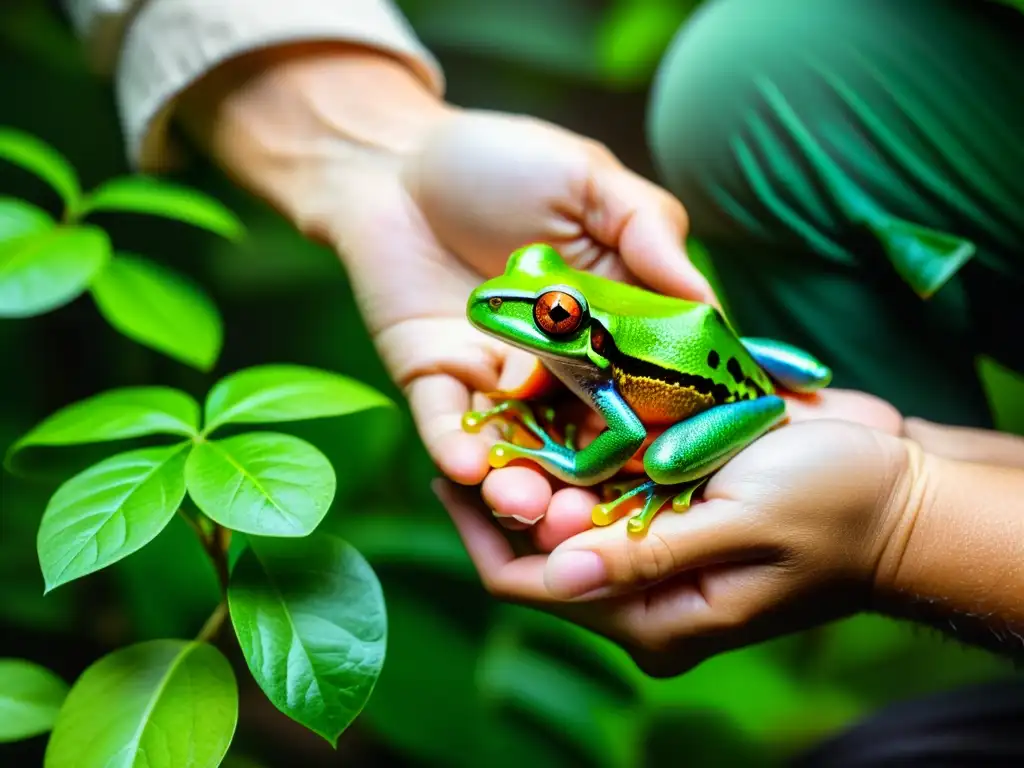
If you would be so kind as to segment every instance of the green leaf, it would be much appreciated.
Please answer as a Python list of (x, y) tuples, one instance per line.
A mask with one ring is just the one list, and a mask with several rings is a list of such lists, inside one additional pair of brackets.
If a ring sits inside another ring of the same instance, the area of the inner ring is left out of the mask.
[(173, 446), (137, 450), (110, 457), (70, 479), (55, 492), (42, 518), (37, 541), (38, 554), (48, 592), (60, 585), (102, 569), (137, 551), (155, 538), (171, 520), (185, 496), (184, 468), (189, 442)]
[(129, 176), (109, 180), (88, 195), (81, 209), (81, 216), (100, 211), (148, 214), (176, 220), (202, 228), (231, 240), (238, 240), (244, 233), (244, 227), (237, 217), (217, 200), (197, 190), (174, 184), (164, 180), (146, 176)]
[(13, 469), (13, 459), (17, 453), (31, 446), (63, 446), (113, 441), (155, 434), (191, 436), (197, 435), (199, 424), (199, 404), (186, 393), (168, 387), (131, 387), (111, 390), (72, 404), (54, 413), (17, 441), (8, 451), (6, 462), (9, 469)]
[(19, 238), (0, 250), (0, 317), (26, 317), (47, 312), (69, 303), (85, 291), (94, 276), (109, 259), (111, 251), (110, 241), (105, 232), (96, 226), (62, 227), (33, 236)]
[(206, 430), (207, 434), (223, 424), (236, 423), (284, 422), (340, 416), (372, 408), (392, 407), (393, 403), (381, 393), (355, 379), (308, 367), (286, 364), (275, 364), (248, 368), (222, 378), (209, 392), (205, 406)]
[(11, 242), (27, 236), (37, 235), (50, 230), (54, 227), (54, 223), (50, 216), (40, 208), (18, 199), (12, 198), (0, 198), (0, 252), (12, 247)]
[(59, 677), (50, 671), (34, 663), (19, 659), (5, 658), (0, 660), (0, 743), (23, 740), (45, 733), (51, 729), (68, 691), (68, 685)]
[(334, 498), (336, 479), (332, 465), (322, 453), (309, 443), (293, 436), (267, 432), (254, 432), (219, 440), (198, 443), (189, 456), (186, 467), (186, 481), (189, 494), (200, 510), (217, 523), (233, 530), (256, 535), (276, 537), (301, 537), (311, 534), (326, 514)]
[(178, 640), (156, 640), (129, 646), (102, 658), (87, 669), (72, 688), (56, 722), (45, 756), (44, 768), (215, 768), (220, 765), (234, 736), (238, 710), (238, 688), (230, 664), (218, 650), (208, 644)]
[(12, 128), (0, 127), (0, 158), (18, 166), (40, 177), (58, 192), (68, 207), (74, 209), (77, 205), (81, 196), (80, 186), (76, 173), (68, 160), (48, 144), (29, 134)]
[(173, 271), (146, 259), (119, 253), (93, 281), (91, 290), (100, 312), (112, 326), (127, 337), (204, 371), (210, 371), (221, 351), (223, 333), (222, 321), (216, 306), (206, 293), (191, 281)]
[(699, 5), (699, 0), (621, 0), (607, 12), (597, 36), (597, 49), (601, 68), (605, 76), (613, 85), (637, 87), (647, 83), (653, 75), (672, 39), (687, 17)]
[(284, 713), (336, 746), (337, 739), (364, 707), (381, 672), (385, 656), (387, 627), (383, 592), (375, 573), (358, 551), (342, 539), (321, 533), (302, 540), (252, 539), (232, 572), (228, 594), (232, 622), (251, 673), (272, 703)]

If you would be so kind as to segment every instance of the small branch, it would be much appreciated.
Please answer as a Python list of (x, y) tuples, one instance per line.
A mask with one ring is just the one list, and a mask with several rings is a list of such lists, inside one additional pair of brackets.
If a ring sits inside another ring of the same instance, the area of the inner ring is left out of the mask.
[(222, 593), (226, 597), (229, 581), (229, 574), (227, 556), (227, 550), (230, 543), (230, 531), (215, 524), (212, 536), (204, 542), (204, 546), (213, 564)]
[(182, 518), (189, 526), (200, 540), (204, 547), (204, 549), (208, 547), (208, 542), (209, 538), (197, 520), (187, 513), (183, 507), (179, 507), (177, 511)]
[(228, 615), (228, 608), (226, 600), (222, 600), (213, 611), (205, 623), (197, 636), (198, 642), (213, 642), (219, 633)]
[(210, 560), (217, 576), (222, 598), (201, 629), (197, 637), (200, 642), (212, 642), (218, 635), (228, 614), (227, 597), (229, 574), (227, 554), (230, 544), (232, 531), (217, 524), (200, 513), (198, 517), (191, 516), (180, 506), (178, 512), (193, 530)]

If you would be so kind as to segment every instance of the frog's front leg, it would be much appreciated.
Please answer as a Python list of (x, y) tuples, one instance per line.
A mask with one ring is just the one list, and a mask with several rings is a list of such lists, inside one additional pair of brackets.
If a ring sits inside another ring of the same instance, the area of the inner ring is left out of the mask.
[[(470, 411), (463, 414), (462, 425), (464, 430), (473, 433), (481, 431), (486, 424), (496, 421), (503, 423), (502, 437), (505, 441), (518, 444), (516, 430), (517, 426), (543, 444), (550, 438), (557, 437), (558, 429), (556, 424), (557, 412), (553, 406), (532, 407), (529, 403), (516, 399), (507, 399), (484, 411)], [(578, 429), (574, 423), (564, 425), (561, 438), (562, 445), (573, 450)]]
[(510, 399), (501, 402), (486, 411), (469, 411), (463, 415), (462, 424), (464, 430), (473, 433), (481, 431), (486, 424), (496, 421), (504, 422), (503, 438), (510, 442), (514, 435), (514, 427), (517, 423), (531, 435), (543, 444), (549, 438), (543, 428), (538, 422), (530, 405), (520, 400)]
[(596, 386), (589, 394), (594, 407), (604, 418), (608, 427), (582, 450), (577, 451), (570, 447), (556, 443), (545, 433), (536, 436), (543, 442), (543, 447), (536, 449), (502, 442), (495, 445), (490, 452), (490, 465), (495, 468), (500, 468), (517, 459), (527, 459), (539, 465), (555, 477), (571, 485), (590, 486), (602, 482), (617, 473), (640, 448), (646, 436), (646, 430), (640, 420), (615, 389), (611, 381)]

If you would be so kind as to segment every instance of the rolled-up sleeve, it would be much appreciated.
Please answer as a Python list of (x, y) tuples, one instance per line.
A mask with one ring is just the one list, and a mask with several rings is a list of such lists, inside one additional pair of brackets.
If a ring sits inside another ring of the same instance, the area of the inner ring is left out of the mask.
[(154, 172), (174, 166), (177, 154), (168, 130), (177, 97), (189, 86), (222, 63), (250, 51), (293, 42), (345, 41), (379, 49), (404, 61), (435, 93), (443, 94), (444, 82), (440, 65), (418, 39), (391, 0), (64, 0), (71, 20), (85, 43), (91, 65), (100, 73), (115, 76), (118, 103), (129, 161), (138, 169)]

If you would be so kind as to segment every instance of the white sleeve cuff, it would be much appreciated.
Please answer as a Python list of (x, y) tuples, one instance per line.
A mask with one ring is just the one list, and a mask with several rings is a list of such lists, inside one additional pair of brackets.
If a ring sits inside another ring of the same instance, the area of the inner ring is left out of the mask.
[(126, 31), (117, 71), (117, 94), (129, 159), (134, 167), (152, 173), (174, 166), (177, 156), (168, 129), (176, 97), (188, 87), (223, 62), (246, 52), (290, 42), (345, 41), (380, 49), (403, 60), (438, 95), (444, 92), (443, 72), (433, 56), (423, 47), (391, 0), (178, 0), (150, 0), (142, 6)]

